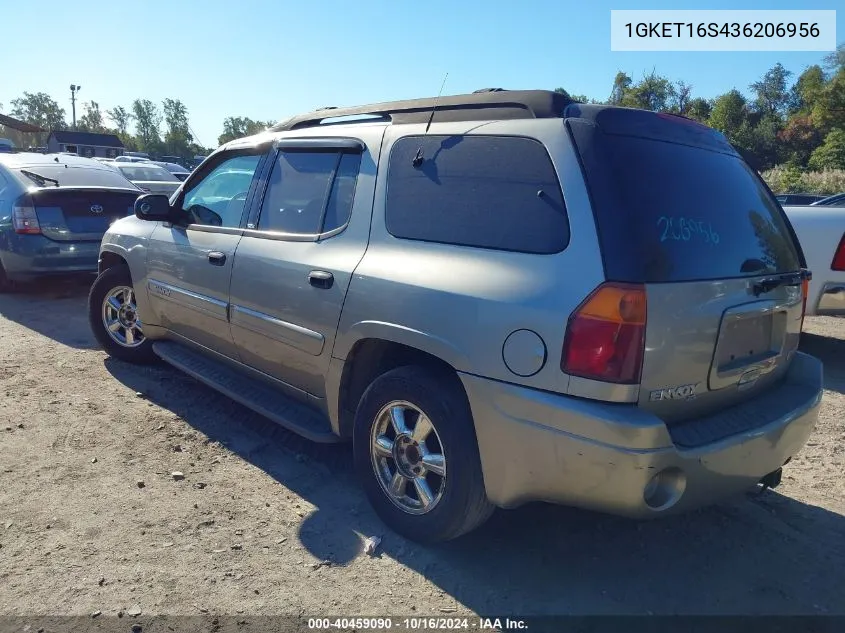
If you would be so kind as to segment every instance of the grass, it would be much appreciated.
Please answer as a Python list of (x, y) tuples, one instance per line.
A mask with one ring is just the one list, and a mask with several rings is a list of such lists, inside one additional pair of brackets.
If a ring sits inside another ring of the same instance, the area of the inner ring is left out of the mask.
[(777, 166), (763, 173), (762, 177), (775, 193), (808, 193), (828, 195), (845, 192), (845, 170), (803, 171), (795, 167), (787, 166)]

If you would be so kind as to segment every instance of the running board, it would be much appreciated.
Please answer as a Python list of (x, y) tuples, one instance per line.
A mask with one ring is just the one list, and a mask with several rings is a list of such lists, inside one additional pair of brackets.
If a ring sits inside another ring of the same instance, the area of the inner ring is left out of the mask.
[(324, 443), (334, 443), (344, 441), (332, 432), (329, 420), (313, 409), (299, 402), (260, 380), (251, 378), (222, 362), (217, 361), (176, 342), (168, 341), (158, 341), (153, 344), (153, 352), (167, 363), (186, 373), (201, 382), (289, 430), (315, 442)]

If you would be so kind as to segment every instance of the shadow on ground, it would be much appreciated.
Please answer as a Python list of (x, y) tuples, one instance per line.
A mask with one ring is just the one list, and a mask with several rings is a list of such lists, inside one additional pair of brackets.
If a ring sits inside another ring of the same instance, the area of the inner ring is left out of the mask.
[(87, 296), (94, 276), (84, 276), (57, 280), (45, 280), (24, 285), (13, 293), (0, 294), (0, 315), (59, 343), (78, 349), (91, 349), (97, 346), (88, 326), (87, 315)]
[(132, 390), (144, 392), (152, 402), (181, 416), (193, 427), (260, 469), (318, 508), (299, 527), (300, 542), (315, 556), (344, 566), (361, 554), (361, 535), (382, 535), (380, 553), (420, 573), (459, 602), (479, 613), (572, 614), (784, 614), (845, 613), (845, 517), (772, 492), (681, 516), (641, 523), (541, 503), (497, 514), (482, 528), (448, 544), (424, 548), (389, 532), (374, 515), (353, 476), (349, 445), (314, 445), (286, 431), (166, 365), (138, 368), (107, 358), (107, 371)]
[(826, 389), (840, 393), (845, 393), (845, 340), (837, 338), (804, 332), (801, 336), (800, 349), (820, 359), (824, 365), (824, 384)]

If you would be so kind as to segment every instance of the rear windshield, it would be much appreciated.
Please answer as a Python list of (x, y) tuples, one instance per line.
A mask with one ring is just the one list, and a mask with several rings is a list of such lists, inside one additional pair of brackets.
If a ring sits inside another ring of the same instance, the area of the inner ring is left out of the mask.
[[(673, 135), (672, 127), (659, 130), (658, 138), (604, 132), (596, 125), (574, 120), (570, 126), (582, 161), (597, 223), (608, 279), (648, 283), (719, 279), (794, 271), (801, 267), (799, 254), (781, 209), (755, 172), (736, 153), (665, 140)], [(666, 126), (688, 127), (690, 123), (667, 121), (654, 129)], [(687, 140), (690, 134), (682, 130), (677, 137)]]
[[(51, 186), (56, 183), (42, 181), (37, 177), (43, 177), (58, 181), (60, 186), (85, 186), (135, 188), (121, 173), (110, 167), (81, 167), (58, 165), (40, 165), (24, 166), (17, 170), (21, 180), (34, 185)], [(20, 172), (28, 172), (31, 176)]]

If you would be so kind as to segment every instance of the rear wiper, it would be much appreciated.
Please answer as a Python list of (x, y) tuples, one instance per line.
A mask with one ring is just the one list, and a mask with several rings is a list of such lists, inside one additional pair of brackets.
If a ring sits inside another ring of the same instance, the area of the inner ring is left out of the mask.
[(807, 270), (803, 270), (799, 272), (790, 273), (764, 278), (754, 283), (752, 287), (752, 291), (755, 297), (758, 297), (762, 294), (767, 293), (781, 286), (800, 286), (805, 279), (811, 279), (811, 273)]
[(46, 177), (37, 173), (21, 169), (20, 173), (28, 177), (33, 180), (40, 185), (48, 182), (52, 183), (57, 187), (61, 186), (58, 180), (52, 178)]

